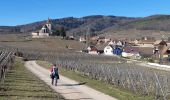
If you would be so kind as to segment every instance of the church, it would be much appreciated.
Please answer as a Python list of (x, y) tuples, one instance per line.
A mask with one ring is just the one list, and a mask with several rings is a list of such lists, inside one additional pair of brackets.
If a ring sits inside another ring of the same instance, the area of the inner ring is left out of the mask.
[(42, 29), (37, 32), (32, 32), (32, 38), (44, 38), (49, 37), (52, 33), (52, 25), (50, 19), (48, 19), (46, 23), (42, 28), (40, 28)]

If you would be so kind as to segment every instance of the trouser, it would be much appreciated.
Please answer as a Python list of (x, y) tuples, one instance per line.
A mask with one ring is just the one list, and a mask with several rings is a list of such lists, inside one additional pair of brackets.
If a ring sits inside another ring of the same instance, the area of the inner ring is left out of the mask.
[(57, 80), (59, 79), (55, 78), (52, 78), (52, 82), (51, 83), (53, 86), (55, 80), (55, 85), (57, 85)]

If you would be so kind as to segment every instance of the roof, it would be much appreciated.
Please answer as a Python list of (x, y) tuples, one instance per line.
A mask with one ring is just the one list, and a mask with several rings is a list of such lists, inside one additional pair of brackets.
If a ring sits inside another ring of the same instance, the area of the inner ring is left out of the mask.
[(153, 48), (147, 47), (139, 47), (140, 54), (143, 55), (153, 55)]
[(167, 47), (167, 43), (166, 42), (162, 40), (159, 44), (160, 45), (166, 45)]
[(47, 25), (45, 25), (41, 28), (44, 29), (42, 28), (47, 29), (48, 28)]
[(139, 53), (139, 48), (137, 47), (125, 47), (124, 50), (124, 52), (129, 53)]
[(154, 45), (158, 45), (161, 41), (162, 40), (156, 40), (154, 43)]
[(107, 43), (102, 43), (104, 44), (96, 45), (96, 47), (100, 50), (104, 50), (104, 48), (109, 44)]
[(165, 44), (166, 45), (161, 44), (163, 45), (159, 45), (158, 48), (161, 54), (165, 54), (166, 52), (169, 48), (170, 47)]
[(98, 39), (105, 39), (105, 36), (99, 36)]
[(97, 51), (98, 49), (94, 46), (92, 45), (87, 48), (91, 51)]
[(90, 40), (97, 40), (99, 38), (95, 36), (93, 37), (91, 37)]
[(139, 40), (138, 44), (154, 44), (155, 42), (155, 40)]
[(104, 48), (108, 48), (109, 47), (113, 49), (115, 47), (112, 45), (108, 45)]

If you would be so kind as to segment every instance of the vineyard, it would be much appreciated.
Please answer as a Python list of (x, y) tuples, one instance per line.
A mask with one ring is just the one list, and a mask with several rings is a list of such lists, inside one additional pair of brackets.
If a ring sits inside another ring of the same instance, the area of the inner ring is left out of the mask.
[(11, 67), (14, 62), (14, 59), (15, 57), (13, 52), (1, 51), (0, 52), (0, 83), (3, 83), (5, 78), (5, 75), (7, 72)]
[(64, 98), (50, 88), (43, 82), (35, 76), (29, 71), (24, 67), (24, 63), (21, 64), (22, 61), (18, 61), (19, 58), (15, 58), (16, 52), (14, 49), (2, 49), (1, 47), (0, 56), (0, 100), (10, 100), (8, 99), (15, 100), (54, 100), (64, 100)]
[(170, 80), (169, 82), (170, 77), (170, 73), (166, 71), (149, 68), (141, 66), (140, 66), (134, 62), (128, 63), (127, 60), (121, 58), (115, 57), (108, 57), (100, 55), (91, 55), (80, 53), (73, 52), (71, 53), (60, 53), (52, 51), (46, 51), (36, 50), (30, 49), (30, 50), (22, 48), (4, 48), (0, 47), (6, 51), (11, 50), (17, 53), (15, 54), (22, 57), (26, 60), (43, 60), (51, 62), (61, 66), (66, 69), (81, 73), (83, 75), (95, 80), (100, 80), (107, 83), (112, 84), (117, 87), (120, 88), (131, 91), (131, 92), (142, 95), (143, 96), (154, 96), (156, 100), (164, 99), (165, 100), (170, 99), (170, 94), (169, 96), (170, 90)]

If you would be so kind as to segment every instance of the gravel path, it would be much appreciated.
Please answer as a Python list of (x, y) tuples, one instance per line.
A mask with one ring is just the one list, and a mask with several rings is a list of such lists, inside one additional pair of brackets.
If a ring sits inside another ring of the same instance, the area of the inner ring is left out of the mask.
[(42, 80), (53, 89), (58, 93), (64, 97), (65, 99), (70, 100), (117, 100), (117, 99), (105, 94), (95, 90), (87, 86), (83, 85), (82, 85), (79, 83), (75, 81), (65, 77), (61, 75), (60, 74), (60, 79), (58, 83), (58, 86), (55, 86), (51, 85), (50, 72), (50, 71), (42, 67), (35, 63), (37, 62), (34, 61), (29, 61), (25, 63), (25, 67), (33, 73)]
[(170, 66), (168, 65), (163, 65), (155, 63), (138, 63), (138, 65), (146, 67), (148, 67), (160, 70), (170, 71)]

